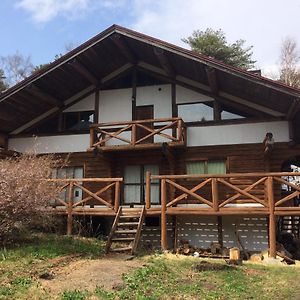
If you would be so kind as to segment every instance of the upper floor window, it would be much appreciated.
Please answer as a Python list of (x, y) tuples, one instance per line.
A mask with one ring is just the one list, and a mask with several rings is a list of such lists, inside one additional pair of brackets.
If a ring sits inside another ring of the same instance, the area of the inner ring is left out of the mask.
[(67, 112), (62, 114), (62, 126), (61, 131), (78, 131), (85, 130), (89, 129), (90, 124), (92, 124), (94, 119), (94, 111), (81, 111), (77, 112)]
[(178, 116), (182, 118), (185, 122), (199, 122), (199, 121), (203, 122), (208, 121), (212, 121), (214, 117), (213, 108), (213, 107), (208, 105), (208, 103), (212, 104), (214, 102), (199, 102), (195, 103), (188, 103), (178, 104)]

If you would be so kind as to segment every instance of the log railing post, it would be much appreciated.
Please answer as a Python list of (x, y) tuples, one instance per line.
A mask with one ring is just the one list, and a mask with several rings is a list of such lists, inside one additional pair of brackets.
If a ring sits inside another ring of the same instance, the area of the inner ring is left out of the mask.
[(182, 128), (183, 124), (182, 123), (182, 119), (178, 119), (177, 123), (178, 129), (178, 135), (177, 137), (178, 141), (182, 141), (182, 133), (183, 135)]
[(146, 173), (146, 177), (145, 194), (145, 199), (146, 209), (150, 209), (151, 205), (151, 173), (152, 172), (148, 171)]
[(213, 209), (215, 212), (219, 210), (219, 202), (218, 185), (217, 178), (213, 178), (212, 181), (211, 185), (212, 189), (212, 195)]
[(166, 195), (167, 197), (166, 188), (166, 179), (162, 179), (161, 182), (161, 246), (162, 250), (167, 250), (168, 246), (167, 239), (167, 224), (166, 205)]
[(90, 127), (90, 148), (92, 148), (95, 142), (94, 139), (95, 131), (94, 133), (94, 128), (92, 127)]
[(117, 214), (120, 204), (120, 183), (121, 182), (117, 181), (115, 183), (115, 193), (114, 206), (114, 210)]
[(131, 137), (131, 145), (135, 146), (136, 142), (136, 124), (132, 124)]
[(276, 217), (274, 213), (274, 206), (275, 208), (274, 201), (274, 194), (273, 183), (273, 179), (272, 177), (268, 177), (267, 182), (267, 186), (266, 190), (269, 207), (269, 256), (273, 258), (277, 257), (276, 256)]
[(73, 194), (73, 182), (70, 182), (68, 190), (68, 195), (67, 212), (67, 235), (71, 235), (72, 234), (73, 218), (73, 213), (72, 215), (73, 207), (73, 199), (74, 201)]

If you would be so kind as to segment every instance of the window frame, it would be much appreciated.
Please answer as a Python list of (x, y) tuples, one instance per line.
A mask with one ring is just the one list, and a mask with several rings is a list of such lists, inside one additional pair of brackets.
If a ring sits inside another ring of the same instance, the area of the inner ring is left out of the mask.
[[(217, 157), (219, 158), (204, 158), (198, 159), (200, 158), (190, 159), (185, 161), (185, 174), (188, 175), (193, 175), (187, 173), (187, 164), (190, 163), (204, 162), (204, 170), (206, 172), (200, 175), (208, 175), (213, 173), (208, 173), (208, 163), (211, 162), (224, 162), (225, 166), (225, 174), (227, 174), (229, 170), (228, 165), (228, 159), (223, 157), (224, 158)], [(222, 174), (224, 174), (223, 172)]]
[[(177, 115), (178, 117), (183, 119), (183, 121), (187, 124), (201, 124), (210, 122), (214, 122), (214, 104), (213, 106), (214, 100), (209, 101), (205, 100), (207, 101), (198, 101), (188, 102), (176, 103)], [(207, 120), (201, 121), (202, 120), (192, 121), (186, 121), (183, 116), (179, 114), (179, 108), (180, 106), (191, 105), (196, 105), (198, 104), (202, 104), (206, 105), (212, 109), (212, 118), (211, 120)], [(208, 105), (208, 103), (212, 103), (212, 106)]]

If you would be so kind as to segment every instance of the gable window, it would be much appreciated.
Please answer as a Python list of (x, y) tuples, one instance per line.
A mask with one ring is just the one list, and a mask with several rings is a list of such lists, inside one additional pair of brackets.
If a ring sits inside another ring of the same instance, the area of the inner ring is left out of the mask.
[(221, 113), (221, 119), (224, 120), (230, 120), (239, 119), (246, 118), (240, 115), (236, 114), (235, 114), (225, 110), (224, 109)]
[(186, 172), (188, 175), (199, 174), (225, 174), (226, 172), (226, 161), (224, 160), (212, 160), (210, 161), (201, 161), (187, 162), (186, 165)]
[(178, 104), (178, 117), (180, 117), (186, 122), (199, 122), (199, 121), (203, 122), (208, 121), (212, 121), (214, 116), (213, 109), (213, 107), (209, 106), (208, 103), (212, 104), (214, 102), (200, 102), (202, 103), (196, 102), (198, 103), (190, 103)]
[(88, 130), (91, 123), (92, 124), (94, 120), (94, 111), (80, 111), (78, 112), (66, 112), (62, 114), (62, 126), (61, 131), (77, 131)]
[[(64, 167), (62, 168), (57, 168), (52, 170), (52, 178), (57, 179), (80, 179), (84, 177), (84, 171), (83, 167)], [(79, 187), (74, 187), (73, 192), (73, 200), (74, 202), (78, 202), (82, 200), (82, 189), (78, 188)], [(69, 200), (68, 199), (68, 187), (67, 189), (63, 189), (60, 195), (60, 198), (65, 201)]]

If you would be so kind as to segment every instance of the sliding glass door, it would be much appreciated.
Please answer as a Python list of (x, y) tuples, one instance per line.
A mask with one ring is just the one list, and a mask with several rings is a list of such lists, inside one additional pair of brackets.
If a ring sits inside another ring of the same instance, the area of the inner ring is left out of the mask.
[[(159, 165), (127, 165), (124, 170), (124, 204), (145, 204), (145, 195), (146, 171), (150, 171), (152, 175), (159, 175)], [(159, 181), (157, 180), (151, 182), (151, 204), (160, 204), (159, 193)]]

